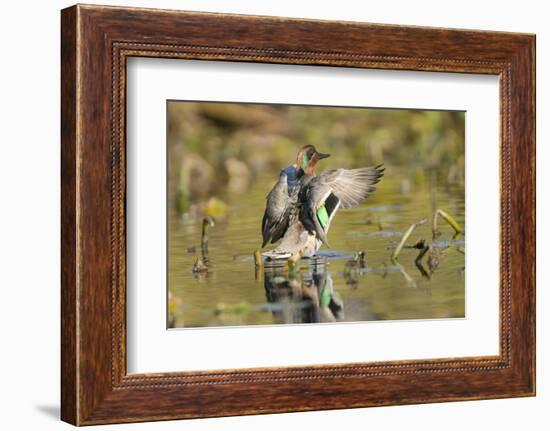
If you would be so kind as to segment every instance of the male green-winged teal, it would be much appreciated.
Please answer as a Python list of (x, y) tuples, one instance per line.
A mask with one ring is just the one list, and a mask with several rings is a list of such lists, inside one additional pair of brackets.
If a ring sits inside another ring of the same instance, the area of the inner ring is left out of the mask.
[[(313, 257), (323, 243), (328, 246), (327, 234), (332, 220), (339, 209), (353, 208), (368, 197), (375, 190), (375, 186), (383, 175), (384, 169), (381, 165), (355, 169), (333, 169), (325, 171), (319, 175), (315, 175), (314, 168), (319, 160), (328, 156), (328, 154), (320, 153), (312, 145), (300, 148), (295, 164), (281, 171), (279, 179), (267, 197), (267, 203), (262, 225), (263, 247), (269, 242), (273, 243), (281, 239), (281, 243), (274, 249), (262, 254), (269, 259), (287, 259), (293, 257)], [(292, 176), (295, 171), (296, 179)]]
[(296, 204), (291, 202), (292, 198), (294, 192), (305, 172), (309, 163), (315, 155), (317, 160), (329, 157), (329, 154), (319, 153), (313, 145), (304, 145), (298, 152), (294, 163), (291, 165), (281, 170), (279, 179), (267, 196), (267, 201), (262, 223), (262, 234), (263, 238), (262, 249), (269, 242), (274, 243), (283, 237), (287, 229), (288, 216), (284, 213)]

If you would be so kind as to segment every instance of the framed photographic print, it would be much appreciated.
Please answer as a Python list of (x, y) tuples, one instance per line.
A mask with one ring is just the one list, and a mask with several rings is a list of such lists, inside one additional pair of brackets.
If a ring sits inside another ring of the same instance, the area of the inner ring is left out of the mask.
[(535, 395), (535, 36), (521, 34), (79, 5), (62, 10), (61, 46), (62, 50), (62, 420), (80, 425), (527, 396)]

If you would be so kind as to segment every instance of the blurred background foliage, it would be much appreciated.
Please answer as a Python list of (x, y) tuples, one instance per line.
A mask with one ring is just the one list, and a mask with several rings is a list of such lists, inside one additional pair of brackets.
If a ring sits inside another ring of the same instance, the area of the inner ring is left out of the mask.
[(238, 194), (246, 192), (251, 182), (260, 174), (264, 175), (271, 172), (275, 181), (281, 168), (287, 166), (294, 160), (297, 149), (304, 144), (314, 144), (320, 151), (332, 153), (331, 164), (350, 168), (375, 164), (383, 162), (387, 165), (414, 167), (414, 176), (405, 180), (401, 187), (409, 188), (424, 181), (426, 172), (433, 170), (437, 181), (464, 185), (464, 112), (376, 109), (249, 104), (173, 102), (168, 103), (169, 201), (171, 208), (179, 214), (203, 212), (220, 216), (224, 211), (224, 202), (216, 197), (226, 193)]

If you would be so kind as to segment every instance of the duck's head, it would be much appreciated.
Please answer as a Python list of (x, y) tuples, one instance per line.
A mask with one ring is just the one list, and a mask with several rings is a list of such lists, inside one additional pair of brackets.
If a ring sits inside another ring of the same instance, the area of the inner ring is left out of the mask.
[(316, 163), (320, 160), (326, 158), (330, 156), (330, 154), (318, 152), (316, 148), (312, 145), (308, 144), (300, 148), (297, 154), (295, 165), (297, 169), (301, 169), (309, 175), (313, 175), (313, 169)]

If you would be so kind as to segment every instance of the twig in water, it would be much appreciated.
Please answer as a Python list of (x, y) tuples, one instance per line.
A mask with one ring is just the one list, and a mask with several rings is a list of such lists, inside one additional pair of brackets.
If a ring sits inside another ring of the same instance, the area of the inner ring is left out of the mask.
[(392, 254), (391, 259), (393, 261), (395, 261), (405, 244), (408, 239), (412, 233), (417, 227), (426, 223), (427, 219), (423, 219), (413, 224), (412, 224), (402, 237), (401, 240), (397, 246)]
[(261, 268), (263, 268), (263, 261), (260, 250), (255, 250), (254, 253), (255, 266)]
[(214, 218), (210, 216), (207, 216), (203, 218), (202, 226), (201, 239), (201, 247), (202, 257), (205, 262), (209, 261), (208, 256), (208, 228), (215, 226), (215, 222)]
[(412, 249), (416, 249), (423, 250), (426, 246), (426, 241), (423, 239), (419, 239), (415, 244), (409, 245), (404, 245), (404, 248)]
[(430, 280), (431, 276), (428, 272), (427, 272), (422, 264), (422, 260), (428, 251), (430, 251), (431, 245), (430, 243), (429, 245), (427, 245), (422, 249), (420, 251), (418, 255), (415, 260), (415, 264), (421, 273), (422, 276)]
[(416, 282), (414, 280), (407, 272), (403, 266), (399, 263), (395, 261), (394, 263), (401, 274), (405, 279), (407, 283), (408, 287), (416, 288), (417, 286)]
[(431, 246), (431, 244), (426, 246), (419, 252), (419, 253), (416, 259), (415, 258), (415, 263), (421, 263), (422, 260), (426, 253), (430, 250)]
[(192, 268), (192, 270), (193, 274), (197, 275), (198, 274), (206, 274), (208, 271), (208, 267), (206, 263), (199, 257), (198, 256)]
[(264, 265), (260, 250), (255, 250), (254, 254), (255, 266), (255, 279), (258, 281), (263, 281), (264, 267)]

